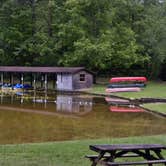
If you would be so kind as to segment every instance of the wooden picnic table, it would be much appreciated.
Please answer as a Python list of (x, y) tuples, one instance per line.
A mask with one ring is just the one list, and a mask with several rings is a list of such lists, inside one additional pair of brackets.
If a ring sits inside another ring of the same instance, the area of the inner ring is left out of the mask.
[[(153, 164), (155, 164), (162, 163), (166, 165), (166, 160), (161, 153), (163, 151), (161, 150), (166, 150), (166, 146), (158, 144), (115, 144), (113, 145), (90, 145), (90, 149), (98, 153), (98, 155), (87, 155), (86, 157), (90, 159), (92, 162), (92, 166), (97, 166), (95, 165), (99, 164), (107, 166), (131, 165), (143, 165), (147, 164), (151, 166)], [(140, 157), (144, 158), (144, 161), (130, 162), (115, 162), (115, 158), (116, 159), (120, 157)]]

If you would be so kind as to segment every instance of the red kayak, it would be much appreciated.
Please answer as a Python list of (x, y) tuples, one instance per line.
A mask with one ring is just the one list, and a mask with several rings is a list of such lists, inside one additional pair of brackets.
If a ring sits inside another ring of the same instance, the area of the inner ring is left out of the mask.
[(114, 83), (117, 82), (115, 83), (122, 82), (131, 82), (135, 81), (140, 82), (147, 82), (147, 78), (145, 77), (114, 77), (110, 79), (110, 83)]

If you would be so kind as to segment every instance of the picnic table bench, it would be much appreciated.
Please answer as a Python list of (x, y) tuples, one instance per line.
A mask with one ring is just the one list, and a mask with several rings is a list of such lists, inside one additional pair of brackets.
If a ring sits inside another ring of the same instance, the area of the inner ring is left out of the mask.
[[(166, 146), (158, 144), (116, 144), (114, 145), (90, 145), (89, 148), (94, 151), (98, 153), (98, 155), (87, 155), (86, 157), (90, 159), (92, 161), (92, 165), (90, 166), (95, 166), (98, 164), (105, 166), (112, 166), (131, 165), (148, 165), (150, 166), (154, 164), (165, 164), (166, 166), (166, 160), (161, 153), (163, 151), (161, 150), (166, 150)], [(141, 157), (145, 160), (141, 161), (136, 161), (118, 162), (114, 160), (116, 159), (122, 157)]]

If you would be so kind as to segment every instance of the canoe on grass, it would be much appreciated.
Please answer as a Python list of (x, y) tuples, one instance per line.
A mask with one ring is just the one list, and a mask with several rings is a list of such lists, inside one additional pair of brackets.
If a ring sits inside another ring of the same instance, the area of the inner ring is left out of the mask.
[(142, 88), (146, 86), (146, 84), (142, 83), (136, 83), (134, 84), (110, 84), (106, 87), (111, 88), (125, 88), (134, 87), (138, 87)]
[(110, 79), (110, 83), (121, 82), (147, 82), (147, 81), (146, 77), (114, 77)]
[(141, 88), (135, 87), (132, 87), (128, 88), (108, 88), (107, 87), (106, 92), (110, 93), (119, 92), (137, 92), (141, 90)]

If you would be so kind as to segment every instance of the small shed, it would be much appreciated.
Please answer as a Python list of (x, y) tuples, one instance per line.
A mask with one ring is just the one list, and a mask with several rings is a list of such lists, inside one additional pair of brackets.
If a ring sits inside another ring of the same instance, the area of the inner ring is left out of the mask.
[(92, 86), (93, 82), (93, 73), (89, 71), (84, 68), (71, 68), (69, 69), (68, 67), (68, 70), (64, 70), (63, 72), (57, 73), (57, 90), (73, 90), (86, 88), (90, 88)]
[(31, 84), (34, 88), (35, 89), (37, 85), (36, 82), (37, 77), (35, 76), (41, 75), (41, 81), (44, 82), (44, 86), (46, 90), (48, 86), (48, 76), (52, 76), (50, 81), (56, 82), (56, 89), (59, 90), (63, 90), (68, 91), (80, 89), (84, 88), (88, 88), (92, 86), (94, 77), (93, 78), (94, 74), (83, 67), (32, 67), (12, 66), (0, 66), (1, 80), (1, 84), (3, 84), (5, 78), (3, 77), (8, 73), (10, 76), (10, 84), (14, 85), (14, 76), (17, 75), (21, 75), (20, 81), (23, 85), (24, 83), (24, 76), (25, 78), (27, 74), (30, 74), (31, 76)]

